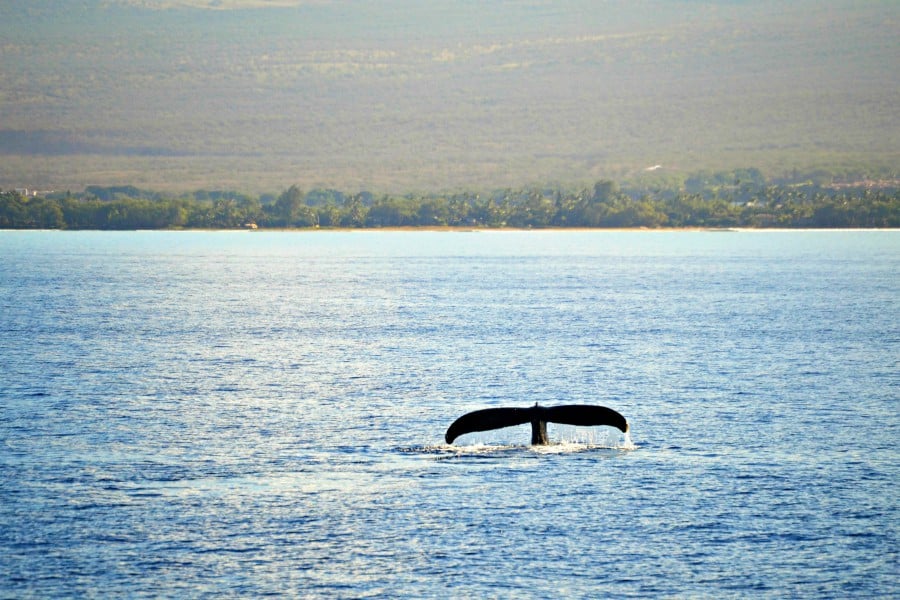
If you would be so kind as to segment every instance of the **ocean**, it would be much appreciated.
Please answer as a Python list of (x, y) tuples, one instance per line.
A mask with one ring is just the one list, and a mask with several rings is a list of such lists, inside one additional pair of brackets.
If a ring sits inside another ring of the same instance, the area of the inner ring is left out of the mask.
[[(892, 598), (899, 595), (900, 451), (900, 231), (49, 232), (2, 232), (0, 246), (0, 598), (74, 597), (619, 598), (692, 597)], [(472, 409), (533, 405), (600, 404), (621, 412), (631, 424), (628, 437), (613, 428), (549, 424), (550, 446), (531, 446), (529, 425), (468, 434), (447, 445), (443, 434), (453, 420)]]

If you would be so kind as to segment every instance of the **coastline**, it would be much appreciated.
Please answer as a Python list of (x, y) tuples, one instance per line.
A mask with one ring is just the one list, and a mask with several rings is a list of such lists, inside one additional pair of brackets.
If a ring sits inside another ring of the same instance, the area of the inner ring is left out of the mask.
[(394, 227), (323, 227), (319, 228), (305, 227), (294, 228), (272, 227), (252, 229), (248, 228), (155, 228), (129, 229), (47, 228), (0, 228), (0, 233), (11, 232), (123, 232), (246, 233), (262, 234), (267, 233), (413, 233), (421, 232), (438, 233), (501, 233), (505, 232), (556, 233), (585, 233), (589, 232), (608, 233), (662, 233), (667, 232), (704, 233), (807, 232), (900, 232), (900, 228), (887, 227), (883, 228), (862, 227), (856, 228), (816, 228), (794, 227), (770, 228), (736, 227), (659, 227), (655, 228), (639, 227), (556, 227), (534, 228), (498, 227), (414, 226), (398, 226)]

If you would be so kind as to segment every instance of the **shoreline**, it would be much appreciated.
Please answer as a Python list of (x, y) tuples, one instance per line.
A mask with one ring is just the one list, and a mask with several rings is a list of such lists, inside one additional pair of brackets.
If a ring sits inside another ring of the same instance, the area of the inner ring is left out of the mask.
[(617, 232), (628, 233), (696, 232), (717, 233), (790, 232), (900, 232), (900, 228), (874, 228), (870, 227), (848, 228), (809, 228), (793, 227), (771, 228), (735, 227), (660, 227), (656, 228), (638, 227), (605, 228), (601, 227), (557, 227), (535, 228), (493, 227), (417, 226), (406, 227), (359, 227), (291, 228), (277, 227), (252, 229), (240, 227), (234, 228), (179, 228), (115, 229), (61, 229), (39, 228), (0, 228), (0, 232), (86, 232), (109, 233), (121, 232), (226, 233), (361, 233), (369, 232), (402, 233), (430, 232), (435, 233), (492, 233), (515, 232), (549, 233), (570, 232), (584, 233), (588, 232), (609, 233)]

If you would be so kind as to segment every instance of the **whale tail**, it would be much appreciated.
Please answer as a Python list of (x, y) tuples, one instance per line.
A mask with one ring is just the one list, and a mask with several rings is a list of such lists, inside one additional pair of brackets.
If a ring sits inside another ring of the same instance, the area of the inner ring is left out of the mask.
[(496, 429), (530, 423), (532, 427), (532, 444), (547, 444), (546, 423), (550, 422), (579, 426), (612, 426), (624, 432), (628, 431), (628, 422), (620, 413), (607, 407), (592, 405), (565, 405), (553, 407), (543, 407), (536, 404), (528, 408), (491, 408), (474, 411), (461, 416), (452, 423), (445, 434), (446, 443), (450, 444), (459, 436), (469, 433)]

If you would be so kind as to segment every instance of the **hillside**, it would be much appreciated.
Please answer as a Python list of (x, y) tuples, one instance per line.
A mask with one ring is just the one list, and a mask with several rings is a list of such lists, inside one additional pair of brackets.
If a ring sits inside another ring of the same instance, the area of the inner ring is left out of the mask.
[(795, 169), (893, 173), (900, 169), (900, 42), (900, 4), (890, 1), (813, 0), (783, 1), (648, 0), (485, 2), (463, 0), (435, 3), (414, 0), (302, 2), (250, 0), (70, 2), (0, 0), (0, 188), (81, 189), (88, 184), (130, 184), (157, 189), (231, 188), (252, 191), (283, 189), (292, 185), (392, 191), (492, 187), (538, 182), (636, 178), (649, 166), (663, 165), (653, 176), (754, 166), (773, 176)]

